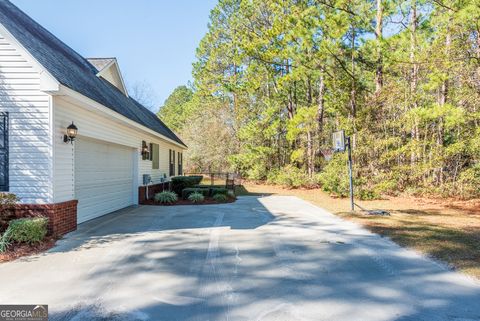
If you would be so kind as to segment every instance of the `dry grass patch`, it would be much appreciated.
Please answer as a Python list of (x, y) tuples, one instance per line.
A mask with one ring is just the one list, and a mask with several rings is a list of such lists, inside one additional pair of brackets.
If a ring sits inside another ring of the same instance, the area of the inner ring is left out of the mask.
[(361, 206), (371, 210), (376, 209), (387, 210), (392, 216), (371, 216), (360, 212), (350, 213), (348, 199), (333, 198), (319, 189), (286, 189), (281, 187), (261, 184), (246, 183), (243, 188), (238, 190), (239, 195), (266, 195), (270, 194), (298, 196), (330, 211), (342, 217), (359, 223), (376, 233), (387, 236), (400, 245), (410, 247), (427, 255), (443, 261), (463, 272), (476, 277), (480, 279), (480, 200), (465, 201), (450, 199), (431, 199), (407, 197), (391, 197), (381, 200), (359, 202)]

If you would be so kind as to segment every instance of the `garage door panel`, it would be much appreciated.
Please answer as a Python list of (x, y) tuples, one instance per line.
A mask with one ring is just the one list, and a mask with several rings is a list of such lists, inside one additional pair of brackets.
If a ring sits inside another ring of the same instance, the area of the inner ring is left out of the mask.
[(75, 149), (75, 193), (78, 200), (78, 222), (80, 223), (125, 207), (133, 205), (133, 149), (123, 146), (95, 140), (80, 138), (76, 140)]

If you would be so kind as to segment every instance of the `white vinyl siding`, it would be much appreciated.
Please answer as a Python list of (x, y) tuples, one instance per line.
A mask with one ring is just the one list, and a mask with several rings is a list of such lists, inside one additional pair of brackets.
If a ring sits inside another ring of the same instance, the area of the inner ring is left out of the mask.
[(51, 122), (51, 96), (40, 90), (40, 74), (13, 44), (0, 35), (0, 112), (9, 112), (9, 190), (20, 197), (22, 203), (49, 203), (53, 202), (52, 175), (52, 143)]
[[(173, 144), (153, 135), (125, 125), (118, 122), (97, 112), (92, 111), (72, 103), (61, 97), (54, 97), (53, 112), (54, 110), (54, 140), (55, 146), (54, 169), (54, 198), (55, 202), (67, 201), (74, 198), (74, 193), (75, 177), (74, 152), (75, 144), (65, 144), (62, 138), (67, 126), (73, 121), (78, 128), (78, 135), (79, 139), (86, 138), (91, 138), (125, 146), (131, 148), (136, 149), (136, 161), (138, 168), (136, 180), (138, 185), (142, 185), (143, 181), (143, 174), (151, 174), (153, 183), (158, 183), (165, 173), (168, 177), (168, 152), (170, 148), (180, 152), (181, 149)], [(148, 160), (142, 160), (141, 152), (142, 140), (148, 144), (153, 143), (159, 145), (159, 169), (152, 169), (152, 161)]]

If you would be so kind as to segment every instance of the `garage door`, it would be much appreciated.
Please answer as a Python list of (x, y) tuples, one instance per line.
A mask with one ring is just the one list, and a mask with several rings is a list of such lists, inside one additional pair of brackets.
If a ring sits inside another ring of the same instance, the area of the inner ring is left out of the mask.
[(79, 223), (98, 217), (133, 204), (133, 149), (101, 141), (79, 138), (75, 143), (75, 195), (79, 202), (78, 207), (77, 219)]

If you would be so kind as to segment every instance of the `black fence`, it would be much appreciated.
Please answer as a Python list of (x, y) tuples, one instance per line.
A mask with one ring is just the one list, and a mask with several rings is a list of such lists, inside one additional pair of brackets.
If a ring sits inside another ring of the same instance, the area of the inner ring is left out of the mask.
[(226, 186), (227, 188), (231, 186), (233, 188), (238, 182), (240, 178), (239, 174), (233, 173), (212, 172), (208, 173), (184, 173), (184, 176), (189, 176), (193, 175), (198, 176), (203, 176), (202, 184), (206, 185), (208, 184), (213, 186), (218, 185)]

